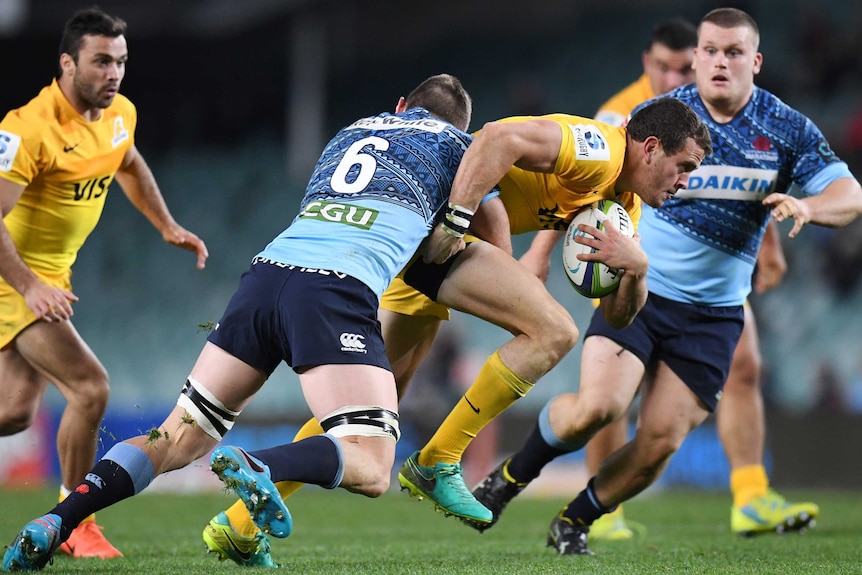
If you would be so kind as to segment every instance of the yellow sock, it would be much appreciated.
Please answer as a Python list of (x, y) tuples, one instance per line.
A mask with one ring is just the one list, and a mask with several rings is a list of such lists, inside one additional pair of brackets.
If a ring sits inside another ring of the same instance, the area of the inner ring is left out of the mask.
[[(247, 509), (241, 500), (237, 500), (232, 506), (225, 511), (232, 527), (241, 535), (248, 537), (253, 537), (259, 530), (252, 520), (250, 515)], [(310, 437), (325, 433), (324, 432), (317, 420), (313, 418), (305, 423), (296, 434), (293, 440), (295, 442)], [(282, 481), (275, 484), (283, 499), (286, 499), (301, 488), (304, 484), (300, 482), (290, 481)]]
[(733, 504), (737, 507), (742, 507), (749, 503), (754, 498), (766, 495), (769, 483), (765, 469), (762, 465), (751, 465), (735, 469), (731, 472), (730, 485), (733, 497)]
[(499, 353), (495, 352), (488, 359), (474, 382), (443, 422), (434, 435), (420, 452), (419, 465), (432, 465), (437, 462), (456, 463), (462, 459), (463, 453), (479, 431), (532, 388), (533, 384), (521, 378), (505, 365), (499, 357)]
[[(61, 484), (59, 494), (58, 502), (62, 502), (71, 492), (71, 491)], [(95, 513), (93, 513), (80, 522), (83, 523), (92, 521), (95, 521)]]

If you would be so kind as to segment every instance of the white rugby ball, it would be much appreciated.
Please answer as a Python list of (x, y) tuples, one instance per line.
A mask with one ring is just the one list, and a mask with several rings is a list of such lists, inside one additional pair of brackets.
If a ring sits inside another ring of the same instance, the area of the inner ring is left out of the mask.
[(598, 262), (585, 262), (576, 258), (578, 254), (594, 253), (599, 250), (575, 242), (574, 237), (590, 235), (578, 230), (578, 224), (587, 224), (604, 231), (607, 226), (612, 226), (629, 238), (634, 235), (634, 226), (623, 205), (611, 200), (600, 200), (599, 202), (583, 207), (577, 211), (568, 227), (562, 249), (563, 267), (571, 285), (577, 292), (589, 298), (599, 298), (609, 294), (618, 288), (621, 277), (618, 271)]

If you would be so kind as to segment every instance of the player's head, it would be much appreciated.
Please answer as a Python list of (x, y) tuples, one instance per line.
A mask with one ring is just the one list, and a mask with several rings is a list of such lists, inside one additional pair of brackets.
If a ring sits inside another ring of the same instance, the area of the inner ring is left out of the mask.
[(686, 104), (674, 98), (667, 97), (658, 99), (641, 109), (629, 120), (626, 129), (631, 141), (632, 154), (627, 150), (627, 165), (633, 166), (622, 183), (628, 189), (638, 194), (644, 202), (653, 207), (658, 207), (674, 193), (687, 185), (689, 174), (699, 166), (705, 156), (712, 152), (711, 138), (707, 127), (696, 113)]
[(651, 87), (656, 95), (661, 95), (682, 85), (692, 82), (694, 78), (692, 68), (693, 52), (697, 42), (697, 30), (693, 24), (682, 18), (675, 18), (658, 24), (653, 30), (649, 42), (642, 55), (643, 68), (650, 80)]
[(747, 103), (753, 90), (754, 76), (760, 72), (763, 56), (758, 52), (759, 42), (759, 29), (754, 20), (744, 11), (733, 8), (720, 8), (710, 12), (702, 19), (698, 29), (698, 44), (695, 50), (694, 70), (699, 93), (713, 112), (718, 111), (732, 116)]
[(457, 78), (448, 74), (439, 74), (428, 78), (420, 84), (405, 98), (398, 103), (405, 109), (420, 107), (427, 109), (433, 116), (450, 123), (462, 131), (466, 131), (471, 119), (472, 111), (472, 101), (469, 95)]
[(97, 7), (78, 10), (66, 23), (59, 49), (60, 82), (65, 94), (76, 108), (104, 108), (110, 105), (118, 90), (125, 73), (125, 64), (128, 57), (127, 43), (125, 39), (126, 23), (122, 20), (107, 14)]

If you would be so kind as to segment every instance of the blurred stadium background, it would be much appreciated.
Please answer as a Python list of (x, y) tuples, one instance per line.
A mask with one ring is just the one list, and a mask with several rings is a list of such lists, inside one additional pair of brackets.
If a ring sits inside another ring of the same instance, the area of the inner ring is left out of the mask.
[[(696, 22), (710, 9), (730, 4), (747, 10), (760, 23), (764, 69), (757, 82), (813, 118), (857, 175), (862, 177), (862, 36), (862, 5), (843, 1), (765, 0), (726, 3), (691, 0), (496, 1), (450, 0), (416, 4), (386, 0), (102, 0), (100, 7), (127, 20), (130, 61), (122, 90), (138, 107), (137, 145), (148, 160), (176, 219), (207, 241), (211, 256), (205, 272), (195, 271), (192, 256), (167, 247), (115, 187), (103, 218), (74, 266), (75, 324), (112, 376), (112, 395), (103, 433), (104, 447), (156, 425), (171, 406), (206, 337), (198, 325), (217, 320), (250, 258), (293, 218), (313, 163), (329, 135), (356, 118), (394, 108), (397, 99), (430, 74), (448, 72), (457, 75), (474, 97), (473, 129), (505, 115), (560, 112), (591, 116), (601, 102), (641, 74), (640, 54), (654, 23), (680, 15)], [(862, 436), (862, 310), (862, 222), (839, 231), (811, 227), (785, 246), (791, 270), (780, 288), (752, 299), (763, 342), (768, 420), (769, 465), (776, 486), (859, 488), (859, 463), (847, 457), (846, 444)], [(56, 74), (58, 42), (63, 23), (80, 4), (59, 0), (0, 0), (0, 53), (4, 54), (0, 112), (23, 105)], [(455, 316), (404, 402), (405, 454), (437, 424), (487, 354), (508, 338), (502, 331), (465, 316)], [(244, 414), (230, 441), (253, 447), (287, 441), (308, 414), (293, 372), (282, 366)], [(551, 395), (577, 388), (580, 347), (502, 418), (470, 452), (482, 474), (505, 452), (516, 449), (538, 410)], [(0, 469), (0, 483), (56, 482), (52, 431), (64, 402), (53, 388), (46, 399), (43, 421), (28, 433), (0, 440), (0, 454), (14, 455), (19, 465)], [(725, 489), (727, 465), (708, 421), (677, 455), (663, 482)], [(591, 305), (570, 289), (560, 269), (548, 285), (584, 327)], [(514, 249), (523, 250), (531, 238), (519, 237)]]

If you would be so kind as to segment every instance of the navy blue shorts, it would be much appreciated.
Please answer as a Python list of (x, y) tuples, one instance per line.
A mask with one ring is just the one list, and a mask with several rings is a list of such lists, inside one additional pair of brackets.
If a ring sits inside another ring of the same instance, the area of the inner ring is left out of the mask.
[(318, 365), (341, 364), (361, 364), (377, 366), (391, 371), (377, 317), (378, 299), (371, 289), (357, 279), (338, 272), (297, 267), (256, 258), (249, 269), (242, 275), (238, 289), (232, 297), (216, 329), (209, 335), (208, 340), (244, 362), (268, 374), (272, 373), (283, 359), (294, 370)]
[(644, 307), (637, 315), (631, 325), (619, 330), (612, 328), (605, 320), (600, 310), (596, 310), (585, 336), (600, 335), (607, 337), (634, 354), (650, 369), (660, 360), (667, 364), (711, 411), (715, 410), (731, 365), (734, 352), (741, 334), (744, 322), (743, 306), (713, 307), (676, 302), (650, 293)]

